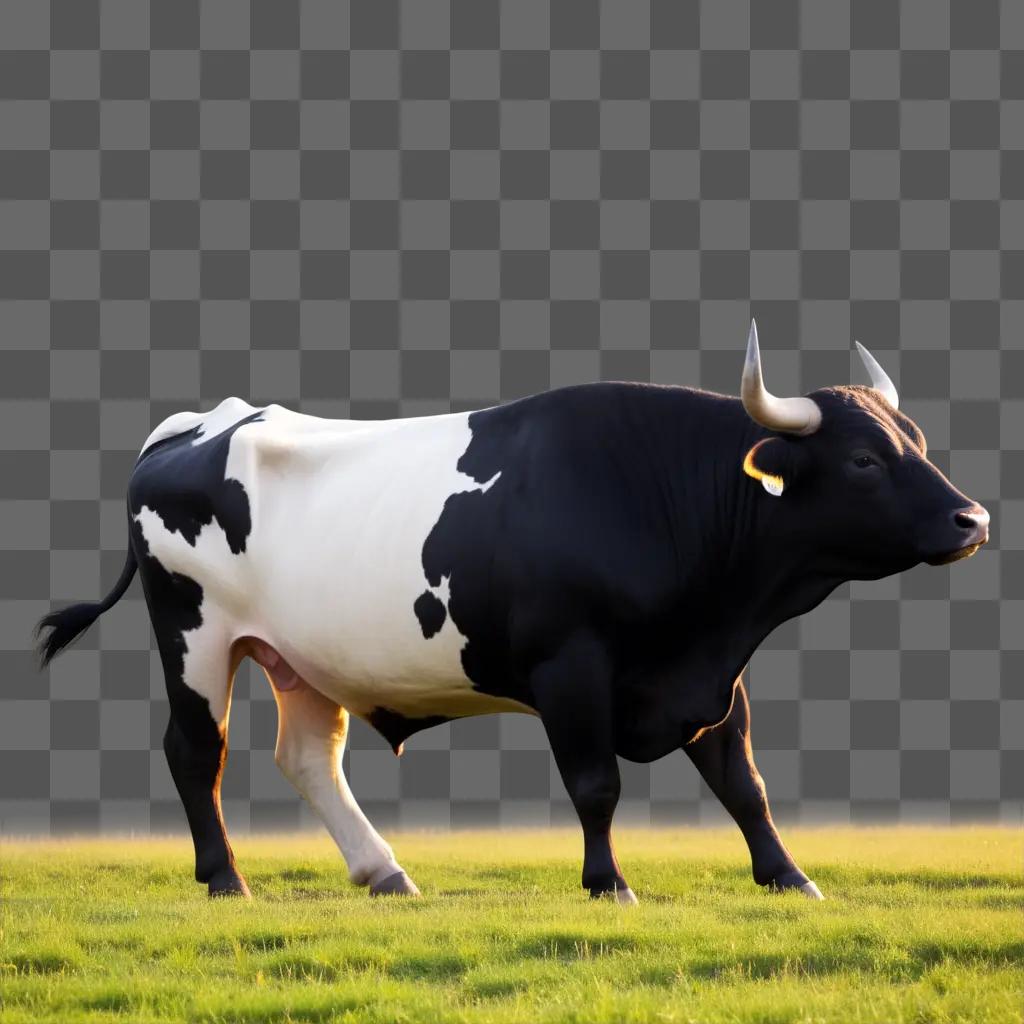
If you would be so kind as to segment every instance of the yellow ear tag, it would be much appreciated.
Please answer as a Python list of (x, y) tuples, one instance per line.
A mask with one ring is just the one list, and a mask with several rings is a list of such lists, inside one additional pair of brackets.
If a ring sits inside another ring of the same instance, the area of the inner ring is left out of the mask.
[(759, 469), (754, 462), (754, 455), (758, 448), (769, 439), (764, 439), (753, 446), (746, 455), (742, 466), (743, 472), (755, 480), (759, 480), (768, 494), (776, 497), (781, 496), (784, 490), (784, 480), (779, 476), (766, 473)]

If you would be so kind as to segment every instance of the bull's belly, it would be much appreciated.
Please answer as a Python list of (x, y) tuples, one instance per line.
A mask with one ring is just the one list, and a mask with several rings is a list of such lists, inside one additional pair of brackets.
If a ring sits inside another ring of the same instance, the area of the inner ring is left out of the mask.
[(256, 637), (281, 654), (302, 680), (351, 712), (366, 718), (382, 708), (413, 719), (440, 715), (452, 718), (502, 711), (533, 711), (528, 706), (506, 698), (492, 696), (477, 690), (462, 668), (461, 653), (465, 640), (448, 618), (440, 634), (425, 640), (409, 603), (395, 600), (387, 609), (370, 600), (356, 607), (349, 601), (323, 602), (318, 613), (311, 612), (317, 601), (305, 606), (306, 615), (293, 601), (290, 609), (278, 607), (255, 619), (239, 620), (232, 631), (237, 638)]
[(452, 719), (501, 712), (517, 712), (536, 714), (534, 709), (517, 701), (476, 691), (468, 683), (446, 684), (424, 679), (415, 687), (389, 679), (373, 681), (345, 676), (318, 676), (310, 685), (354, 714), (371, 721), (376, 713), (382, 711), (393, 712), (407, 719), (413, 720), (438, 716)]

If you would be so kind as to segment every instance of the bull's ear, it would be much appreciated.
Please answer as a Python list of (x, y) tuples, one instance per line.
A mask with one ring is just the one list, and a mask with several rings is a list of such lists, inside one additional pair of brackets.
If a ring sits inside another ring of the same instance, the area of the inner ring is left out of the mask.
[(791, 444), (779, 437), (768, 437), (758, 442), (747, 452), (742, 464), (743, 472), (754, 480), (758, 480), (769, 494), (777, 497), (781, 496), (786, 487), (792, 483), (793, 461), (790, 450)]

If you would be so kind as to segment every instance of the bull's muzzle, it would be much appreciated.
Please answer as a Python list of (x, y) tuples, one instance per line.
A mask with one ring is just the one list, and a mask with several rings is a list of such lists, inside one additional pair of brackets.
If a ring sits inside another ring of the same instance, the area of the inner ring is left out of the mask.
[(951, 532), (958, 542), (946, 552), (927, 559), (930, 565), (944, 565), (972, 556), (989, 538), (989, 530), (990, 516), (987, 510), (978, 504), (965, 509), (958, 510), (952, 513)]

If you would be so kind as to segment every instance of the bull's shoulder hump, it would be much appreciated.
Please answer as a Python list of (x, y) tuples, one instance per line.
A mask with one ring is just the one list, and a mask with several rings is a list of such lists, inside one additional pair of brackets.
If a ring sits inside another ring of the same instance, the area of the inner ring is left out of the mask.
[(254, 442), (259, 441), (271, 444), (284, 438), (314, 434), (340, 429), (349, 421), (325, 419), (295, 412), (275, 404), (257, 408), (239, 397), (229, 397), (207, 412), (183, 411), (172, 415), (160, 423), (148, 437), (140, 450), (144, 453), (159, 442), (190, 433), (189, 443), (198, 447), (232, 430), (232, 436), (238, 431), (238, 439), (245, 438)]
[(140, 454), (145, 452), (159, 442), (194, 430), (202, 424), (204, 414), (191, 411), (183, 411), (172, 415), (164, 420), (152, 431), (143, 444), (140, 450)]
[(150, 434), (142, 446), (141, 452), (145, 452), (158, 442), (193, 431), (195, 432), (194, 440), (198, 441), (215, 436), (244, 419), (261, 410), (236, 396), (225, 399), (213, 409), (206, 412), (184, 411), (173, 414), (161, 422)]

